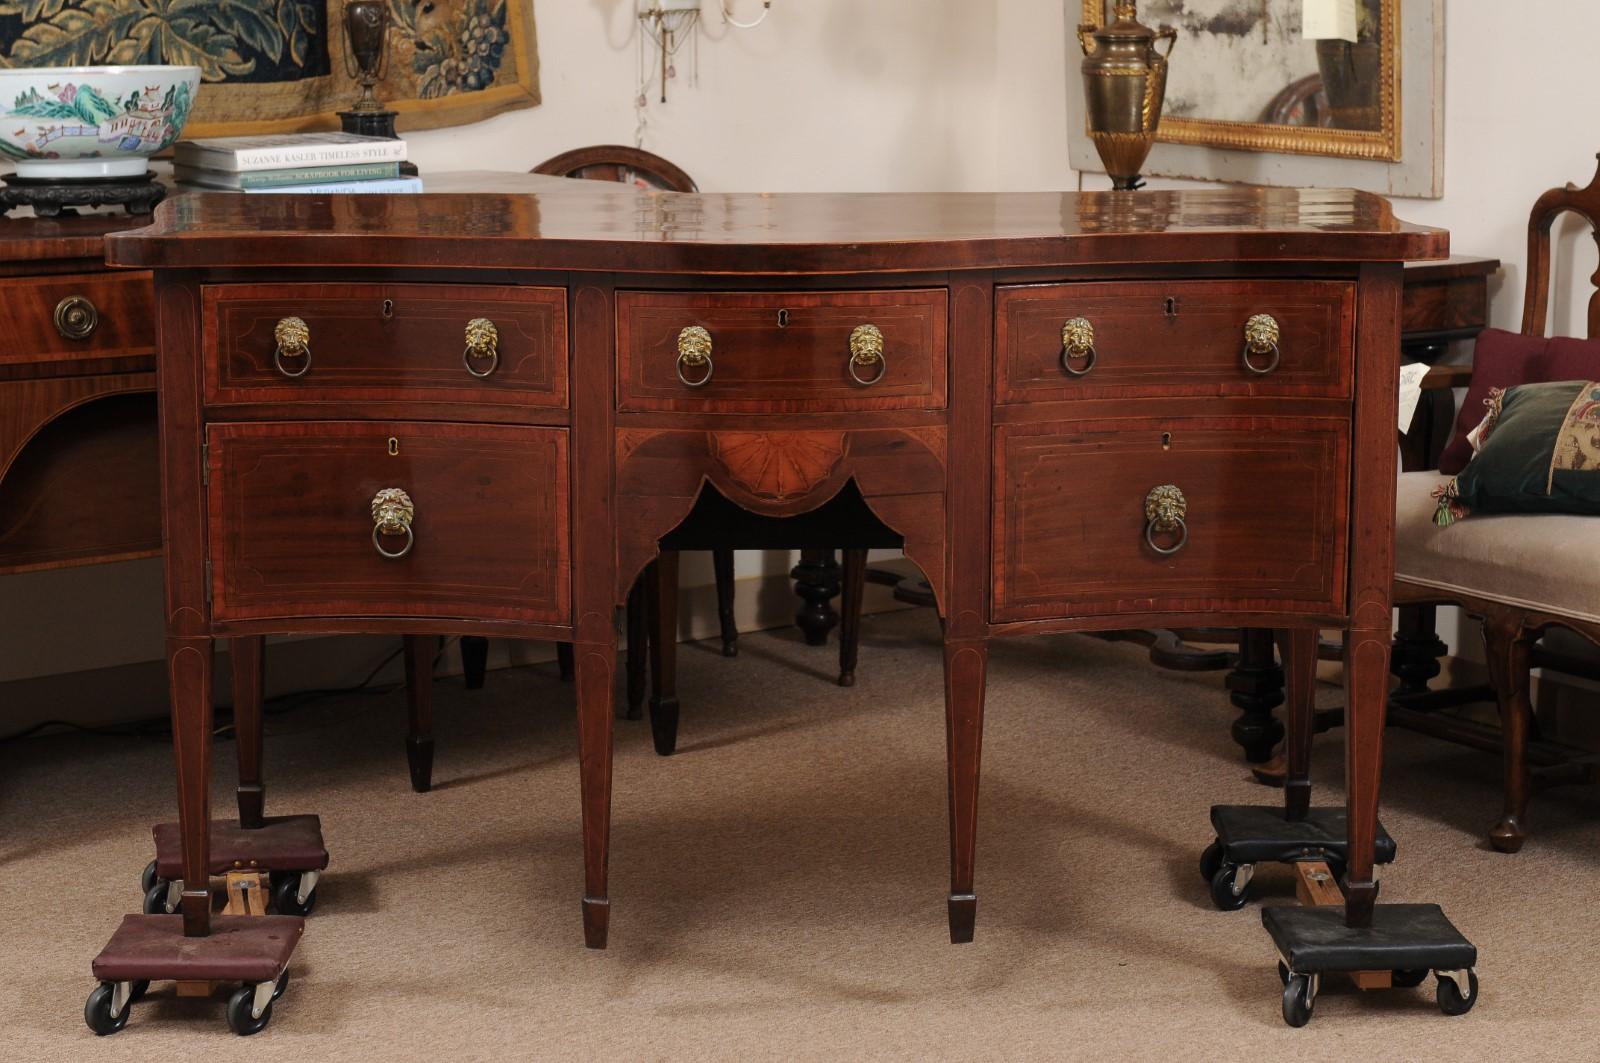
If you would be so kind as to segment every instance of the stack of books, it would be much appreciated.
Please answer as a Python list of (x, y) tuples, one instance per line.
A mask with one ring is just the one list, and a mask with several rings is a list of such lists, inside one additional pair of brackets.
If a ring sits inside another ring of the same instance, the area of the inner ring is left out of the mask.
[(400, 175), (400, 165), (407, 158), (405, 141), (332, 132), (318, 133), (229, 137), (179, 142), (174, 149), (174, 174), (180, 187), (196, 190), (225, 190), (252, 193), (413, 193), (423, 191), (420, 178)]

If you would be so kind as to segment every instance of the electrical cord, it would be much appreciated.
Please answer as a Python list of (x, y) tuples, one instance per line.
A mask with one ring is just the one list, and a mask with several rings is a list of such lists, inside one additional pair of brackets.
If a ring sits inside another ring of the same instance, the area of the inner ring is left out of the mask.
[[(170, 718), (164, 716), (118, 724), (90, 726), (67, 720), (45, 720), (19, 731), (0, 737), (0, 745), (29, 738), (46, 731), (66, 731), (109, 737), (123, 737), (167, 741), (171, 736)], [(404, 687), (403, 682), (374, 687), (373, 682), (379, 674), (403, 653), (403, 646), (384, 657), (359, 683), (350, 686), (331, 688), (311, 688), (279, 694), (263, 701), (263, 716), (281, 715), (328, 697), (357, 694), (384, 696)], [(218, 705), (215, 711), (228, 714), (230, 718), (212, 729), (212, 737), (224, 737), (233, 733), (232, 705)], [(441, 643), (433, 658), (430, 673), (450, 646), (459, 639), (452, 637)]]

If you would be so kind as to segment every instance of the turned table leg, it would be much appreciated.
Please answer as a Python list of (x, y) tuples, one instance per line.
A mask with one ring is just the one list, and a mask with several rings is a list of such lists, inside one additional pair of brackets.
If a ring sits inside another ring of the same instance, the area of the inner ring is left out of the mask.
[(974, 884), (979, 773), (988, 646), (983, 640), (945, 641), (944, 666), (948, 756), (951, 853), (951, 881), (948, 910), (950, 940), (954, 943), (971, 942), (974, 935), (976, 900)]
[(180, 901), (185, 936), (204, 937), (210, 930), (209, 841), (212, 730), (214, 711), (212, 699), (212, 640), (208, 637), (167, 636), (167, 658), (172, 714), (172, 728), (177, 772), (179, 821), (183, 850), (183, 890)]
[(606, 948), (609, 908), (607, 880), (612, 772), (613, 688), (616, 650), (613, 642), (576, 644), (575, 677), (580, 754), (579, 760), (585, 877), (585, 887), (582, 905), (585, 946), (595, 949)]
[(408, 709), (408, 734), (406, 740), (407, 759), (412, 788), (417, 794), (430, 791), (434, 748), (431, 693), (434, 658), (434, 636), (410, 635), (404, 637), (404, 659)]
[(230, 639), (230, 656), (232, 675), (233, 713), (238, 765), (238, 784), (236, 795), (240, 827), (248, 829), (262, 827), (264, 815), (263, 744), (264, 656), (264, 636), (244, 636)]
[(1284, 736), (1283, 724), (1272, 716), (1272, 710), (1284, 702), (1284, 674), (1274, 658), (1272, 630), (1246, 627), (1240, 631), (1239, 656), (1237, 665), (1228, 675), (1225, 682), (1231, 702), (1242, 712), (1231, 727), (1232, 738), (1243, 748), (1248, 762), (1262, 763), (1270, 759), (1274, 749)]
[(829, 632), (839, 623), (839, 616), (831, 604), (831, 600), (840, 594), (840, 568), (832, 549), (809, 549), (801, 551), (801, 561), (791, 570), (791, 576), (795, 581), (795, 591), (803, 603), (795, 615), (795, 622), (802, 631), (808, 645), (816, 646), (825, 645)]

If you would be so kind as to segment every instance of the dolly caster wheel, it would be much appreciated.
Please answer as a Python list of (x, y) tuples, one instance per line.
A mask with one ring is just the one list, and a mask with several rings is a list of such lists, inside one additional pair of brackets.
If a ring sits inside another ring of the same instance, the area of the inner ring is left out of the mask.
[(1203, 880), (1208, 883), (1215, 877), (1225, 858), (1225, 853), (1220, 840), (1213, 840), (1202, 853), (1199, 863), (1200, 874)]
[(1398, 988), (1414, 988), (1421, 985), (1426, 979), (1430, 973), (1427, 968), (1414, 970), (1394, 970), (1391, 975), (1391, 985)]
[(143, 915), (165, 915), (174, 913), (177, 909), (176, 898), (181, 891), (174, 891), (172, 883), (159, 879), (146, 891), (142, 907)]
[(1284, 1020), (1289, 1027), (1298, 1028), (1305, 1026), (1311, 1019), (1316, 992), (1315, 975), (1297, 974), (1290, 973), (1286, 980), (1282, 998), (1282, 1012)]
[(157, 864), (156, 860), (151, 860), (142, 871), (140, 878), (140, 891), (147, 894), (159, 880), (157, 872)]
[(113, 1034), (124, 1028), (128, 1021), (130, 1000), (124, 1002), (116, 1015), (112, 1014), (116, 991), (116, 983), (102, 982), (88, 995), (84, 1010), (85, 1023), (98, 1037)]
[(1468, 969), (1465, 973), (1467, 985), (1465, 996), (1458, 981), (1461, 972), (1436, 972), (1437, 980), (1436, 999), (1441, 1012), (1448, 1016), (1456, 1016), (1464, 1014), (1471, 1010), (1475, 1003), (1478, 995), (1478, 981), (1474, 970)]
[(272, 997), (256, 1012), (257, 985), (245, 985), (231, 995), (227, 1007), (227, 1019), (230, 1029), (239, 1036), (249, 1036), (259, 1032), (267, 1026), (271, 1019), (273, 1000), (279, 995), (275, 989)]
[(1210, 893), (1214, 906), (1221, 911), (1234, 911), (1243, 907), (1249, 900), (1249, 883), (1253, 873), (1253, 864), (1238, 865), (1224, 858), (1211, 879)]
[(309, 916), (316, 907), (317, 899), (315, 880), (311, 883), (310, 889), (306, 891), (303, 900), (300, 895), (304, 876), (300, 873), (286, 873), (276, 877), (272, 890), (274, 907), (278, 914), (304, 917)]

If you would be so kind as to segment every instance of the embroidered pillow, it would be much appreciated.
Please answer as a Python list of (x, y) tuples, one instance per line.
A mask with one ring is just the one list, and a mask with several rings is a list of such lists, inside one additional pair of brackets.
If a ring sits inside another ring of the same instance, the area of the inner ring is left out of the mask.
[(1451, 439), (1440, 457), (1439, 472), (1453, 476), (1465, 468), (1473, 453), (1466, 437), (1483, 418), (1491, 390), (1538, 382), (1600, 379), (1600, 341), (1559, 337), (1550, 339), (1526, 336), (1498, 329), (1487, 329), (1479, 337), (1474, 350), (1472, 382), (1459, 412)]
[(1600, 515), (1600, 380), (1524, 384), (1491, 397), (1489, 414), (1473, 432), (1478, 450), (1464, 470), (1434, 493), (1439, 502), (1434, 521), (1443, 527), (1472, 512), (1495, 513), (1553, 512)]

